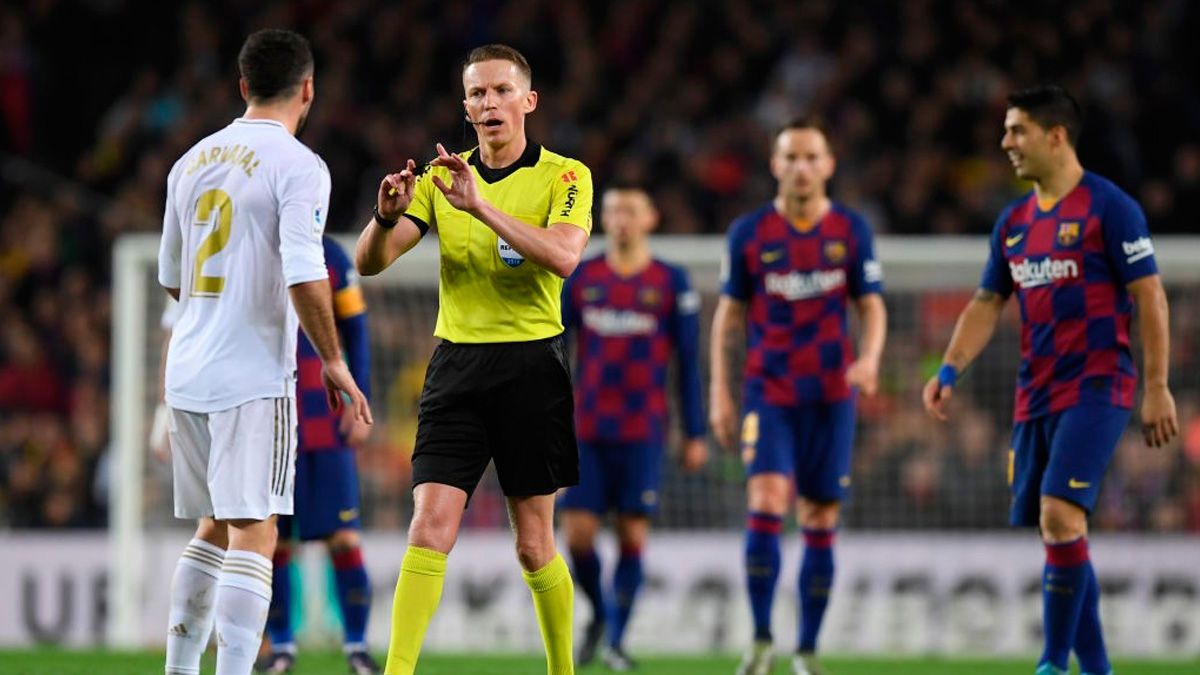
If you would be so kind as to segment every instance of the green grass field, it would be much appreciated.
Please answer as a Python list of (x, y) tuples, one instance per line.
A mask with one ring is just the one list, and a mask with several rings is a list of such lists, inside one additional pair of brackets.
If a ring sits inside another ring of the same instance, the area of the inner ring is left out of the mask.
[[(32, 650), (12, 651), (0, 650), (0, 673), (7, 675), (149, 675), (162, 673), (162, 654), (153, 652), (122, 653)], [(1033, 673), (1032, 660), (960, 660), (897, 658), (863, 659), (829, 658), (824, 662), (830, 675), (1004, 675)], [(538, 675), (546, 671), (541, 658), (514, 656), (468, 657), (431, 654), (422, 659), (418, 675)], [(647, 675), (732, 675), (737, 661), (732, 657), (707, 658), (645, 658), (638, 671)], [(1188, 662), (1147, 662), (1117, 661), (1115, 671), (1120, 675), (1195, 675), (1200, 672), (1200, 660)], [(302, 653), (295, 675), (330, 675), (347, 672), (340, 653)], [(580, 669), (580, 675), (599, 675), (609, 672), (599, 665)], [(203, 673), (213, 673), (212, 656), (205, 658)], [(781, 659), (775, 675), (785, 675), (788, 671)]]

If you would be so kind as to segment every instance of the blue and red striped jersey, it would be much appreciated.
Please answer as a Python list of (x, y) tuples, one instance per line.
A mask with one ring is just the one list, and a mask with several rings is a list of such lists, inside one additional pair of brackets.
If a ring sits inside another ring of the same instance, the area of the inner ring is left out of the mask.
[(722, 293), (747, 305), (747, 349), (744, 391), (772, 405), (790, 406), (820, 402), (836, 402), (848, 399), (852, 392), (844, 374), (855, 355), (848, 330), (847, 300), (882, 291), (882, 269), (875, 257), (872, 232), (862, 216), (837, 203), (817, 222), (805, 225), (790, 222), (770, 203), (736, 220), (730, 227)]
[(1129, 408), (1133, 405), (1137, 374), (1130, 350), (1132, 303), (1125, 286), (1136, 279), (1158, 273), (1144, 213), (1135, 201), (1107, 179), (1087, 171), (1079, 185), (1048, 210), (1042, 210), (1033, 191), (1005, 208), (991, 234), (990, 255), (979, 285), (1006, 298), (1016, 291), (1020, 309), (1022, 362), (1018, 374), (1014, 420), (1025, 421), (1090, 402)]
[[(323, 239), (325, 260), (333, 295), (335, 320), (349, 369), (360, 389), (369, 397), (369, 339), (366, 322), (366, 307), (356, 271), (346, 253), (333, 239), (325, 235)], [(297, 384), (298, 446), (300, 452), (333, 450), (345, 447), (344, 440), (339, 432), (339, 415), (330, 410), (321, 378), (321, 361), (315, 349), (304, 332), (300, 330), (297, 352), (298, 378)]]
[(692, 438), (705, 436), (698, 363), (699, 299), (683, 269), (655, 259), (643, 270), (626, 278), (613, 270), (602, 255), (583, 261), (564, 286), (562, 306), (565, 327), (577, 335), (575, 392), (577, 436), (585, 442), (664, 442), (668, 412), (667, 375), (673, 352), (677, 358), (680, 406), (686, 435)]

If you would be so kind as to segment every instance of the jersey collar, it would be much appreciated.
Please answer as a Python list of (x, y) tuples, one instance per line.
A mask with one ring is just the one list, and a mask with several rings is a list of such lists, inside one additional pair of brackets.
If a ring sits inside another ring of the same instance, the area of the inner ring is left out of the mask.
[(501, 168), (494, 168), (488, 167), (482, 163), (481, 154), (477, 146), (468, 158), (468, 163), (476, 168), (479, 175), (484, 181), (490, 184), (502, 180), (521, 168), (532, 167), (539, 162), (541, 151), (541, 146), (535, 143), (529, 142), (523, 153), (516, 161), (509, 165)]
[(267, 126), (275, 126), (286, 131), (287, 127), (282, 123), (276, 120), (261, 118), (249, 119), (242, 117), (234, 119), (234, 123), (241, 124)]

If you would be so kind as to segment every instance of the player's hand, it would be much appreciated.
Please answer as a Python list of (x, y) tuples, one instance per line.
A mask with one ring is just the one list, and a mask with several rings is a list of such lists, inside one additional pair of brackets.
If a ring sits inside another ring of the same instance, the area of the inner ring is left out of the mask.
[(709, 412), (709, 420), (717, 441), (724, 447), (728, 449), (734, 449), (737, 431), (737, 416), (735, 406), (731, 396), (726, 392), (714, 392), (711, 398)]
[(382, 217), (392, 220), (402, 215), (407, 209), (412, 200), (416, 177), (416, 163), (409, 158), (404, 169), (399, 172), (386, 175), (381, 181), (377, 197), (377, 210)]
[(879, 359), (864, 357), (856, 360), (849, 366), (846, 372), (847, 383), (858, 388), (860, 392), (869, 397), (876, 395), (878, 388)]
[(937, 420), (945, 422), (949, 419), (945, 409), (946, 404), (953, 395), (953, 387), (942, 385), (935, 374), (925, 385), (922, 396), (924, 405), (928, 414)]
[(475, 178), (467, 161), (457, 154), (448, 153), (442, 144), (438, 143), (437, 147), (438, 157), (431, 162), (431, 166), (445, 167), (450, 170), (452, 177), (452, 183), (448, 186), (437, 176), (432, 176), (432, 182), (439, 189), (454, 208), (468, 212), (474, 212), (479, 206), (481, 199), (479, 195)]
[(1178, 434), (1178, 425), (1176, 407), (1173, 397), (1166, 385), (1146, 388), (1141, 409), (1141, 417), (1143, 428), (1143, 433), (1146, 443), (1152, 447), (1164, 447), (1174, 437)]
[(688, 473), (693, 473), (704, 467), (708, 460), (708, 449), (706, 439), (702, 437), (689, 439), (684, 442), (681, 454), (681, 465), (684, 471)]
[(350, 406), (344, 406), (339, 422), (339, 431), (346, 445), (355, 449), (360, 449), (365, 445), (372, 427), (365, 422), (357, 420), (354, 411)]
[(170, 413), (165, 403), (160, 403), (156, 409), (148, 442), (152, 454), (156, 460), (164, 464), (169, 463), (171, 454), (168, 417)]
[(327, 393), (327, 401), (332, 411), (340, 412), (343, 406), (341, 394), (346, 394), (350, 398), (349, 407), (355, 420), (363, 422), (368, 425), (374, 424), (366, 398), (358, 387), (344, 361), (339, 359), (322, 363), (322, 380)]

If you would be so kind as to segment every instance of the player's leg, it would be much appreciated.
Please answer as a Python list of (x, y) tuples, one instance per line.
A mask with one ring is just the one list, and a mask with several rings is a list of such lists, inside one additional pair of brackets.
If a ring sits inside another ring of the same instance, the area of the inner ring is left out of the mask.
[(1087, 516), (1094, 505), (1109, 462), (1130, 415), (1128, 410), (1102, 405), (1080, 405), (1058, 414), (1050, 434), (1048, 463), (1042, 480), (1039, 523), (1047, 553), (1043, 587), (1045, 646), (1039, 666), (1047, 672), (1066, 671), (1071, 649), (1075, 647), (1084, 673), (1107, 673), (1110, 667), (1104, 648), (1098, 613), (1099, 588), (1092, 589), (1094, 577), (1087, 540)]
[(613, 600), (610, 607), (609, 621), (608, 650), (605, 655), (605, 662), (611, 670), (622, 671), (632, 670), (636, 664), (626, 653), (623, 646), (623, 639), (632, 614), (633, 608), (644, 579), (642, 559), (650, 527), (650, 520), (647, 513), (627, 512), (619, 513), (617, 521), (617, 534), (620, 554), (613, 576)]
[(567, 488), (559, 500), (564, 535), (574, 570), (574, 579), (592, 607), (592, 619), (587, 626), (576, 657), (577, 665), (585, 665), (595, 658), (605, 627), (608, 605), (603, 594), (601, 578), (602, 563), (595, 548), (595, 540), (601, 519), (610, 505), (606, 496), (610, 486), (603, 459), (607, 448), (588, 443), (579, 443), (580, 475), (579, 484)]
[(477, 401), (478, 392), (488, 385), (487, 370), (478, 358), (485, 353), (473, 345), (458, 345), (442, 342), (431, 358), (419, 404), (417, 437), (413, 456), (414, 514), (409, 530), (409, 540), (394, 593), (388, 656), (384, 671), (389, 675), (410, 675), (414, 672), (427, 627), (440, 602), (448, 554), (456, 541), (464, 509), (489, 460), (488, 439)]
[(208, 488), (212, 497), (214, 517), (228, 524), (229, 546), (217, 585), (215, 616), (218, 644), (216, 674), (221, 675), (244, 675), (250, 672), (259, 650), (272, 595), (273, 555), (278, 536), (276, 515), (293, 513), (295, 449), (295, 401), (285, 397), (250, 401), (234, 409), (209, 415), (209, 429), (213, 439)]
[(166, 675), (194, 675), (199, 673), (201, 656), (206, 648), (212, 627), (217, 581), (220, 575), (228, 542), (225, 527), (211, 519), (212, 505), (207, 488), (208, 462), (211, 444), (206, 415), (171, 409), (168, 418), (171, 443), (176, 517), (199, 520), (195, 535), (181, 554), (172, 578), (166, 649), (165, 671)]
[(355, 527), (346, 527), (336, 531), (327, 540), (335, 578), (338, 600), (343, 620), (344, 633), (343, 650), (355, 675), (366, 675), (379, 672), (379, 668), (369, 654), (365, 638), (370, 609), (371, 597), (370, 581), (363, 561), (360, 531)]
[(612, 448), (614, 463), (615, 505), (618, 511), (617, 532), (620, 554), (613, 576), (613, 600), (610, 611), (608, 648), (605, 653), (605, 662), (611, 669), (619, 671), (631, 670), (635, 664), (623, 650), (623, 639), (643, 578), (642, 554), (646, 544), (650, 527), (650, 517), (657, 511), (662, 479), (663, 445), (656, 443), (625, 444)]
[[(606, 626), (607, 613), (601, 587), (601, 561), (595, 549), (595, 538), (600, 526), (600, 518), (593, 512), (578, 508), (563, 508), (561, 517), (564, 534), (574, 570), (574, 578), (592, 607), (592, 618), (586, 629), (576, 657), (577, 665), (583, 666), (593, 661)], [(588, 474), (585, 469), (580, 476)], [(569, 488), (567, 497), (574, 488)]]
[(489, 407), (487, 422), (489, 444), (516, 536), (517, 555), (532, 595), (546, 651), (548, 675), (573, 674), (573, 621), (574, 585), (567, 566), (555, 547), (553, 523), (555, 492), (579, 483), (579, 451), (575, 440), (573, 395), (563, 340), (560, 336), (551, 339), (502, 347), (507, 376), (494, 392), (498, 399)]
[(798, 580), (799, 628), (796, 657), (793, 661), (793, 673), (820, 673), (814, 657), (819, 633), (831, 594), (835, 573), (834, 541), (840, 516), (840, 506), (847, 494), (850, 483), (851, 457), (855, 419), (855, 402), (851, 399), (835, 403), (810, 405), (798, 411), (795, 425), (796, 443), (795, 475), (796, 479), (798, 518), (803, 533), (804, 549)]
[(296, 509), (299, 535), (302, 541), (323, 540), (326, 544), (334, 571), (336, 593), (343, 620), (344, 635), (343, 648), (351, 665), (352, 672), (377, 672), (378, 668), (367, 652), (365, 636), (370, 606), (371, 590), (361, 551), (359, 483), (354, 451), (351, 447), (302, 453), (298, 462), (298, 479), (303, 468), (307, 474), (308, 482), (298, 482)]
[(574, 589), (567, 565), (555, 547), (553, 525), (554, 495), (515, 496), (507, 498), (510, 521), (515, 532), (517, 557), (523, 570), (523, 576), (531, 592), (546, 651), (548, 675), (569, 675), (574, 673), (572, 647)]
[[(272, 560), (271, 600), (266, 623), (266, 629), (271, 648), (255, 664), (256, 672), (273, 673), (289, 672), (295, 664), (296, 648), (291, 620), (292, 616), (291, 562), (295, 547), (292, 538), (294, 534), (294, 516), (282, 516), (277, 518), (278, 537)], [(302, 472), (298, 461), (297, 482), (302, 482)]]
[(201, 518), (194, 536), (181, 555), (173, 576), (171, 589), (165, 672), (169, 675), (188, 675), (199, 672), (200, 660), (212, 633), (216, 588), (228, 543), (226, 528), (210, 518)]
[(258, 654), (271, 599), (272, 557), (277, 539), (277, 524), (274, 515), (264, 520), (234, 519), (226, 520), (229, 532), (229, 546), (217, 586), (215, 609), (215, 624), (218, 640), (216, 675), (247, 675), (251, 670)]
[(753, 396), (746, 395), (746, 412), (742, 425), (742, 457), (748, 477), (747, 486), (748, 514), (744, 553), (747, 589), (754, 623), (754, 644), (747, 653), (738, 671), (739, 675), (753, 675), (770, 672), (773, 662), (771, 620), (774, 596), (781, 565), (780, 541), (784, 517), (792, 500), (792, 477), (794, 469), (793, 434), (786, 409), (759, 403)]
[(391, 631), (385, 671), (389, 675), (411, 675), (415, 669), (426, 629), (440, 602), (448, 554), (455, 543), (469, 494), (461, 488), (427, 481), (414, 487), (414, 513), (409, 532), (409, 540), (394, 594)]

